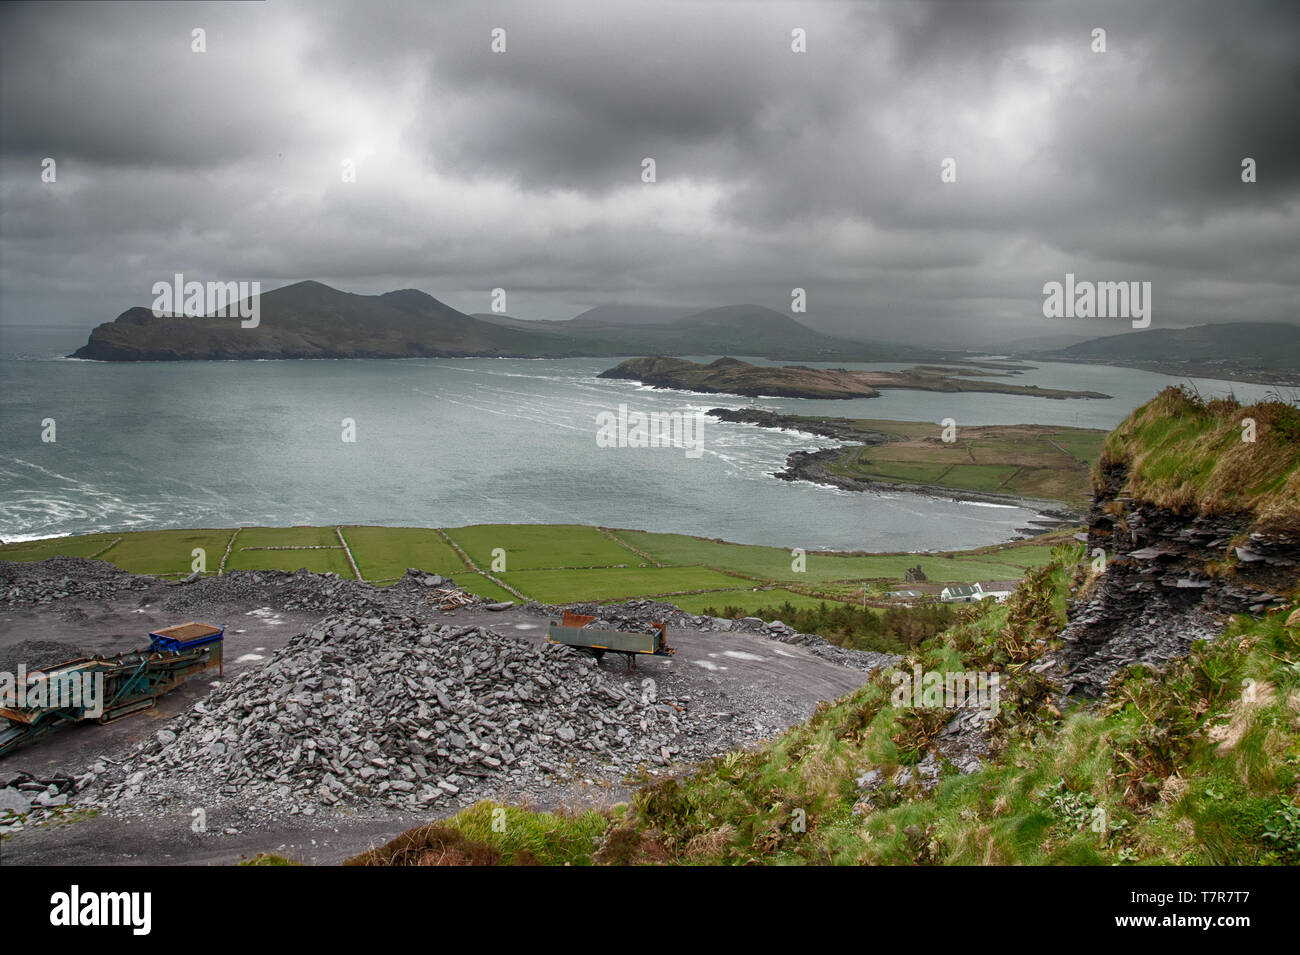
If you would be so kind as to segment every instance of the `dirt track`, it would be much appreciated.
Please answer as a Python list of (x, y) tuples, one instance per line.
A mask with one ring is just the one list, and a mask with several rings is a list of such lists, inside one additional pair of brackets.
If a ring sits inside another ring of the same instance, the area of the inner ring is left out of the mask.
[[(193, 833), (189, 815), (131, 821), (105, 814), (64, 825), (31, 827), (0, 842), (0, 864), (223, 864), (260, 851), (276, 851), (305, 862), (334, 863), (389, 838), (428, 818), (394, 813), (378, 817), (327, 811), (310, 820), (299, 816), (273, 820), (244, 818), (236, 806), (212, 810), (205, 833)], [(642, 658), (629, 676), (622, 657), (607, 655), (600, 667), (612, 677), (639, 683), (647, 677), (655, 680), (660, 699), (686, 701), (719, 720), (748, 721), (766, 738), (811, 715), (820, 700), (832, 700), (863, 685), (868, 674), (823, 660), (806, 649), (751, 634), (670, 629), (675, 658)], [(155, 582), (146, 589), (120, 593), (109, 599), (92, 600), (71, 596), (33, 607), (0, 605), (0, 658), (11, 659), (34, 641), (65, 644), (71, 653), (115, 653), (147, 645), (147, 632), (193, 618), (227, 626), (224, 678), (256, 666), (324, 614), (318, 611), (278, 610), (275, 586), (250, 595), (244, 587), (232, 600), (223, 600), (218, 589), (189, 615), (163, 611), (159, 606), (179, 589)], [(22, 771), (45, 777), (60, 773), (78, 775), (99, 758), (118, 760), (167, 721), (206, 695), (217, 673), (204, 674), (165, 698), (156, 709), (104, 726), (88, 723), (69, 728), (0, 759), (0, 774)], [(481, 607), (428, 615), (459, 625), (479, 625), (521, 640), (544, 643), (547, 618), (517, 607), (495, 613)], [(623, 780), (605, 779), (554, 787), (538, 807), (610, 804), (628, 795)], [(25, 660), (29, 668), (56, 661)]]

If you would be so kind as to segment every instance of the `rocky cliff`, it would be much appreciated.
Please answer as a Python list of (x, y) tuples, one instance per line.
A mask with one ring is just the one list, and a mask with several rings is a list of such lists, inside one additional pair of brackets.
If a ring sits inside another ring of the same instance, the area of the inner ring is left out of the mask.
[[(1135, 414), (1113, 434), (1095, 474), (1095, 498), (1087, 519), (1088, 579), (1071, 604), (1061, 650), (1051, 660), (1061, 680), (1078, 694), (1101, 695), (1114, 673), (1134, 663), (1158, 663), (1185, 655), (1195, 640), (1215, 638), (1231, 614), (1262, 614), (1285, 603), (1300, 582), (1300, 523), (1295, 516), (1299, 450), (1291, 432), (1300, 421), (1300, 411), (1278, 402), (1243, 409), (1234, 402), (1203, 403), (1171, 388)], [(1244, 421), (1255, 422), (1255, 441), (1243, 441)]]

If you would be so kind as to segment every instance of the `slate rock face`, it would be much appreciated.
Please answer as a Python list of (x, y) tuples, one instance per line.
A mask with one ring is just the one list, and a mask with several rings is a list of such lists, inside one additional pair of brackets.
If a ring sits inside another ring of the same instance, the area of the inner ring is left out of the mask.
[(1049, 662), (1058, 669), (1058, 677), (1082, 695), (1101, 696), (1114, 673), (1135, 663), (1158, 664), (1185, 655), (1196, 640), (1215, 638), (1231, 614), (1258, 614), (1284, 601), (1280, 594), (1293, 586), (1300, 561), (1300, 539), (1280, 531), (1247, 533), (1254, 519), (1250, 514), (1179, 514), (1119, 494), (1128, 476), (1122, 465), (1111, 465), (1104, 473), (1089, 516), (1088, 560), (1100, 549), (1106, 556), (1106, 569), (1092, 589), (1071, 605), (1062, 650)]

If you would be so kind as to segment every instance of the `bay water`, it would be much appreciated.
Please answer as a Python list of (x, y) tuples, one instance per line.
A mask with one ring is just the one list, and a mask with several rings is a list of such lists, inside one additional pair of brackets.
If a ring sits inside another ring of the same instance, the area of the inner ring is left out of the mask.
[[(596, 443), (597, 414), (627, 409), (649, 413), (747, 407), (747, 398), (674, 392), (596, 377), (618, 359), (452, 359), (117, 363), (84, 362), (62, 357), (84, 341), (84, 329), (0, 325), (0, 539), (9, 541), (78, 533), (159, 528), (348, 523), (417, 526), (457, 526), (480, 523), (577, 523), (690, 534), (741, 542), (813, 549), (921, 551), (973, 547), (1011, 539), (1036, 515), (1017, 507), (959, 502), (905, 493), (859, 493), (774, 478), (790, 451), (833, 445), (827, 439), (705, 419), (698, 458), (679, 448), (602, 448)], [(962, 425), (1030, 423), (1110, 428), (1169, 383), (1191, 383), (1204, 394), (1234, 393), (1247, 402), (1267, 396), (1267, 386), (1175, 378), (1131, 369), (1089, 365), (1038, 364), (1011, 380), (1019, 383), (1108, 393), (1106, 400), (1054, 400), (1006, 395), (886, 390), (880, 398), (847, 400), (758, 399), (761, 408), (788, 413), (934, 421), (952, 418)], [(344, 441), (344, 418), (355, 422), (355, 442)], [(889, 368), (903, 365), (834, 363), (836, 367)], [(41, 440), (52, 418), (56, 441)]]

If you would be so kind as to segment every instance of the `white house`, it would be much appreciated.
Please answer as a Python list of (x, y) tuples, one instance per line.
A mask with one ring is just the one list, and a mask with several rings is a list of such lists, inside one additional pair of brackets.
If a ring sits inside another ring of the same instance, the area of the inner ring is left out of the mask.
[(970, 585), (955, 584), (944, 587), (940, 593), (940, 599), (944, 602), (951, 602), (970, 603), (982, 599), (985, 594), (980, 583)]

